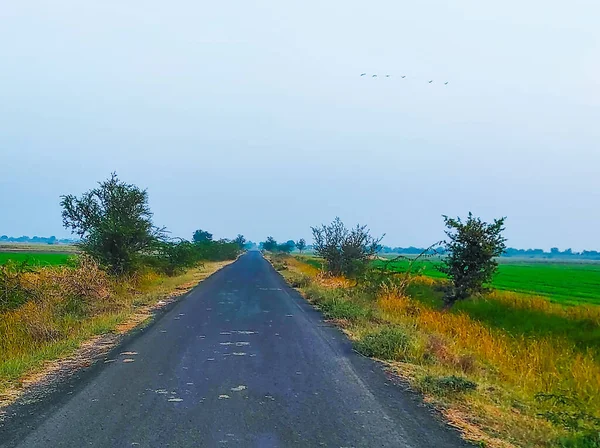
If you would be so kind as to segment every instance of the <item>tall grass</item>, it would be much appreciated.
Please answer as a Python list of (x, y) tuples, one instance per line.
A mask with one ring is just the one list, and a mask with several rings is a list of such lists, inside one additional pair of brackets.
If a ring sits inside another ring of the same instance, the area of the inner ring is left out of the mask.
[[(597, 433), (600, 429), (600, 364), (598, 337), (600, 330), (600, 307), (586, 305), (567, 307), (553, 303), (542, 297), (532, 297), (511, 292), (495, 291), (486, 297), (464, 302), (450, 312), (442, 310), (437, 281), (430, 278), (416, 278), (407, 295), (391, 290), (381, 290), (373, 300), (365, 296), (359, 288), (352, 288), (339, 279), (333, 282), (317, 273), (315, 264), (308, 265), (297, 259), (289, 262), (290, 270), (284, 274), (290, 280), (296, 275), (310, 276), (311, 282), (301, 289), (305, 296), (345, 329), (363, 354), (389, 361), (396, 370), (441, 407), (447, 418), (462, 428), (468, 438), (483, 442), (488, 446), (546, 446), (597, 447)], [(539, 400), (539, 397), (559, 397), (554, 400)]]
[(200, 268), (193, 269), (174, 277), (168, 277), (147, 269), (127, 277), (114, 278), (109, 276), (92, 260), (86, 257), (80, 257), (78, 265), (72, 268), (62, 267), (49, 267), (23, 273), (18, 279), (20, 285), (28, 294), (27, 301), (17, 306), (0, 309), (0, 403), (2, 399), (2, 392), (17, 386), (23, 376), (41, 369), (45, 362), (60, 358), (71, 353), (84, 341), (95, 335), (124, 331), (130, 327), (123, 324), (130, 321), (134, 324), (148, 316), (148, 307), (178, 291), (186, 290), (228, 262), (207, 262)]

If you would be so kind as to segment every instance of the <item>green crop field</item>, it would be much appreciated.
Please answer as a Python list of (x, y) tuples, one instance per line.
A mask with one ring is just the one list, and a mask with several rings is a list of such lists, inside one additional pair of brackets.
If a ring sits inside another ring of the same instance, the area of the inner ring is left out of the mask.
[[(600, 263), (590, 263), (539, 261), (530, 262), (501, 260), (498, 271), (491, 285), (494, 289), (513, 291), (526, 294), (546, 296), (553, 301), (568, 304), (600, 304)], [(414, 263), (413, 269), (424, 268), (423, 274), (434, 278), (445, 278), (444, 274), (435, 269), (440, 260), (429, 260)], [(400, 260), (393, 262), (391, 267), (400, 272), (405, 271), (409, 264), (409, 260)], [(306, 258), (310, 264), (320, 267), (320, 261), (315, 258)], [(384, 261), (375, 261), (380, 266)]]
[(17, 262), (27, 261), (34, 266), (50, 266), (63, 265), (67, 263), (68, 259), (74, 256), (73, 254), (55, 253), (31, 252), (16, 252), (0, 252), (0, 265), (4, 264), (9, 260), (13, 260)]
[[(594, 263), (536, 262), (504, 262), (499, 265), (497, 274), (492, 282), (491, 287), (496, 289), (549, 297), (553, 301), (572, 304), (583, 303), (600, 304), (600, 264)], [(436, 265), (440, 261), (426, 261), (418, 264), (425, 268), (423, 274), (436, 278), (446, 277), (436, 269)], [(409, 260), (402, 260), (394, 263), (394, 270), (403, 271), (408, 267)]]

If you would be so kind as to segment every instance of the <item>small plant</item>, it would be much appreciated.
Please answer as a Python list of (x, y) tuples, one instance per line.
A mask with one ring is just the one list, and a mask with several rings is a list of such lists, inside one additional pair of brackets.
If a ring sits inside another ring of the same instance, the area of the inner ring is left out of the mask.
[(559, 426), (573, 433), (573, 435), (560, 441), (560, 447), (585, 448), (596, 448), (600, 447), (600, 418), (587, 412), (585, 405), (575, 398), (561, 393), (557, 394), (553, 393), (539, 393), (535, 395), (535, 400), (547, 408), (538, 415), (556, 426)]
[[(377, 264), (365, 270), (364, 274), (359, 280), (359, 287), (365, 293), (376, 298), (381, 291), (399, 296), (404, 296), (408, 287), (412, 284), (415, 278), (422, 274), (426, 267), (421, 261), (436, 255), (434, 247), (440, 243), (438, 242), (423, 250), (415, 257), (408, 257), (400, 255), (396, 257), (378, 261)], [(396, 269), (395, 264), (401, 260), (407, 263), (407, 267), (400, 272)]]
[(302, 274), (298, 275), (294, 275), (288, 279), (288, 281), (293, 288), (304, 288), (310, 285), (311, 281), (312, 281), (310, 277), (306, 275)]
[(448, 275), (452, 282), (452, 286), (445, 295), (444, 299), (447, 308), (451, 307), (456, 301), (463, 300), (474, 294), (486, 292), (485, 284), (490, 282), (498, 267), (495, 257), (500, 256), (506, 248), (506, 239), (502, 236), (505, 218), (496, 219), (493, 223), (489, 224), (469, 213), (466, 223), (459, 218), (454, 219), (444, 215), (446, 231), (449, 240), (444, 242), (447, 255), (444, 259), (440, 271)]
[(455, 394), (468, 392), (477, 388), (477, 383), (460, 376), (453, 375), (449, 376), (440, 377), (426, 376), (421, 381), (421, 385), (424, 391), (437, 395), (445, 395), (451, 393)]
[(27, 260), (20, 262), (16, 262), (12, 260), (8, 260), (4, 265), (0, 265), (0, 310), (13, 308), (17, 307), (27, 301), (29, 297), (28, 290), (24, 284), (24, 274), (33, 271)]
[(412, 347), (412, 342), (410, 337), (400, 327), (386, 327), (378, 331), (368, 334), (355, 344), (355, 347), (358, 352), (366, 356), (380, 358), (380, 359), (401, 361), (408, 358)]
[(318, 304), (319, 309), (330, 319), (342, 320), (350, 322), (353, 322), (371, 319), (373, 314), (372, 309), (364, 305), (351, 300), (346, 296), (344, 291), (338, 290), (334, 290), (331, 292), (327, 293), (319, 299)]

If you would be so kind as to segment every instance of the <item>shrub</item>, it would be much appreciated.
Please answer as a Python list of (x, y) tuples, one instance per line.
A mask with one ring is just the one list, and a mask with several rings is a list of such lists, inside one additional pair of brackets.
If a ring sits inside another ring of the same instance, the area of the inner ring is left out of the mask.
[(421, 381), (421, 386), (425, 392), (428, 392), (437, 395), (441, 395), (463, 393), (476, 389), (478, 384), (466, 378), (454, 375), (449, 376), (440, 377), (426, 376)]
[(378, 331), (368, 334), (355, 344), (357, 351), (366, 356), (380, 358), (380, 359), (401, 361), (409, 358), (412, 347), (412, 343), (411, 339), (403, 329), (399, 327), (386, 327)]
[(239, 245), (237, 243), (225, 240), (219, 240), (217, 241), (206, 241), (194, 244), (198, 255), (198, 260), (219, 261), (230, 260), (234, 259), (239, 255), (240, 251)]
[(16, 262), (12, 260), (8, 260), (5, 264), (0, 265), (0, 311), (4, 309), (9, 309), (17, 307), (28, 300), (29, 294), (27, 289), (24, 284), (24, 274), (31, 271), (31, 268), (26, 261), (22, 262)]
[(156, 253), (153, 256), (154, 264), (151, 259), (149, 263), (167, 275), (172, 276), (198, 264), (200, 259), (200, 252), (195, 244), (189, 242), (184, 240), (178, 241), (164, 241), (159, 243)]
[(331, 224), (318, 227), (312, 227), (313, 236), (315, 241), (314, 246), (315, 252), (325, 260), (326, 268), (328, 272), (334, 275), (344, 275), (350, 277), (356, 277), (365, 271), (370, 260), (380, 249), (380, 242), (382, 238), (373, 238), (366, 226), (358, 225), (354, 228), (348, 230), (337, 216)]
[(490, 282), (497, 269), (498, 264), (494, 258), (500, 256), (506, 248), (505, 243), (506, 239), (502, 235), (505, 218), (496, 219), (490, 224), (484, 222), (479, 218), (474, 218), (470, 212), (467, 221), (463, 223), (460, 218), (455, 219), (444, 216), (446, 231), (449, 241), (445, 241), (445, 250), (449, 255), (444, 258), (440, 271), (448, 275), (452, 282), (452, 286), (445, 295), (444, 299), (447, 307), (452, 306), (456, 301), (465, 299), (470, 296), (485, 291), (484, 284)]
[(302, 274), (297, 274), (299, 275), (294, 275), (288, 278), (288, 281), (291, 286), (295, 288), (304, 288), (310, 285), (312, 281), (310, 276)]
[(565, 440), (563, 446), (584, 447), (593, 447), (600, 442), (600, 418), (588, 412), (584, 403), (580, 402), (577, 398), (561, 393), (537, 393), (535, 398), (545, 409), (537, 415), (554, 424), (574, 433), (574, 437)]
[(319, 307), (326, 317), (333, 319), (344, 320), (351, 322), (355, 322), (361, 320), (367, 320), (372, 318), (372, 310), (365, 306), (355, 302), (347, 298), (340, 294), (335, 294), (327, 299), (319, 302)]
[(598, 432), (593, 432), (578, 434), (560, 439), (557, 443), (557, 446), (561, 448), (600, 448), (600, 431), (596, 431)]

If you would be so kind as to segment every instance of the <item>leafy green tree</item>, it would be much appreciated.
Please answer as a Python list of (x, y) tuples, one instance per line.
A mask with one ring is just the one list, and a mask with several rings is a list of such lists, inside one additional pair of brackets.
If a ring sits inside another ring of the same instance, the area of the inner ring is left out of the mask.
[(367, 227), (358, 225), (351, 229), (347, 229), (338, 216), (331, 224), (312, 228), (315, 252), (325, 260), (327, 271), (335, 275), (344, 275), (350, 277), (356, 277), (364, 272), (373, 256), (381, 249), (379, 244), (383, 237), (377, 238), (372, 237)]
[(158, 240), (164, 237), (164, 229), (155, 227), (152, 221), (152, 214), (149, 207), (147, 191), (132, 184), (128, 184), (119, 180), (115, 172), (109, 179), (99, 183), (99, 186), (85, 193), (79, 198), (73, 195), (61, 196), (63, 225), (81, 238), (80, 246), (83, 251), (95, 258), (113, 273), (118, 275), (131, 272), (137, 268), (140, 256), (155, 247)]
[(495, 258), (501, 255), (506, 248), (506, 240), (503, 236), (505, 217), (495, 220), (491, 223), (487, 223), (469, 213), (466, 223), (459, 218), (454, 219), (444, 215), (444, 218), (448, 240), (443, 242), (448, 255), (443, 260), (440, 270), (452, 280), (452, 286), (445, 295), (444, 299), (448, 308), (452, 306), (455, 302), (486, 291), (485, 284), (490, 282), (497, 269), (498, 264)]
[(292, 240), (287, 241), (287, 242), (277, 245), (276, 250), (280, 252), (282, 252), (288, 254), (292, 252), (295, 246), (295, 242), (294, 244)]
[(194, 232), (193, 236), (193, 240), (196, 244), (197, 243), (208, 241), (212, 241), (213, 240), (213, 236), (210, 232), (199, 229)]
[(306, 241), (302, 238), (295, 243), (296, 247), (299, 251), (301, 253), (305, 250), (306, 246)]
[(278, 244), (276, 240), (271, 236), (270, 236), (268, 237), (267, 237), (266, 241), (262, 243), (262, 248), (267, 251), (275, 251), (277, 248)]
[(240, 250), (243, 250), (246, 244), (246, 240), (244, 236), (242, 234), (238, 234), (234, 241), (239, 246)]

